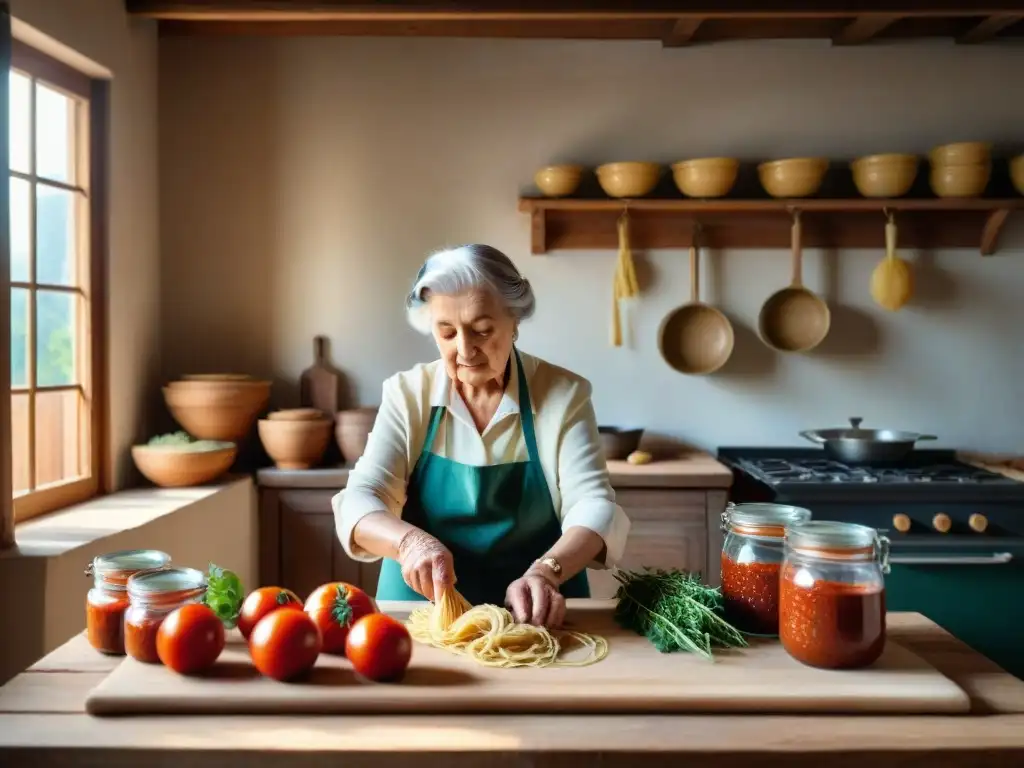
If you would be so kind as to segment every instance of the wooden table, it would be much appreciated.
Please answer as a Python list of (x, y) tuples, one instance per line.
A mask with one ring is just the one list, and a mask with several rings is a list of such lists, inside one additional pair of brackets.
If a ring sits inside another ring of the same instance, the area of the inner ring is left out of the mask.
[(835, 768), (1024, 766), (1024, 682), (1013, 678), (919, 614), (890, 614), (891, 636), (934, 664), (970, 694), (975, 713), (961, 716), (594, 716), (391, 716), (135, 717), (128, 719), (99, 719), (84, 714), (84, 697), (118, 662), (96, 654), (79, 635), (0, 689), (0, 766), (19, 766), (189, 767), (251, 768), (343, 765), (347, 768), (417, 766), (504, 768), (590, 766), (645, 766), (713, 765), (717, 768), (829, 766)]

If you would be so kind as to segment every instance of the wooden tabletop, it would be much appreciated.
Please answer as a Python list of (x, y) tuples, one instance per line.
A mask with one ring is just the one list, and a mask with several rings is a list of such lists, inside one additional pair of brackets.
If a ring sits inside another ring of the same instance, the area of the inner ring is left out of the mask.
[(412, 753), (417, 753), (416, 768), (478, 766), (494, 768), (580, 764), (607, 766), (669, 766), (689, 757), (720, 768), (828, 766), (835, 768), (863, 768), (867, 759), (873, 768), (925, 766), (932, 768), (1024, 765), (1024, 685), (919, 614), (890, 614), (890, 636), (931, 662), (970, 694), (974, 713), (960, 716), (629, 716), (305, 716), (143, 716), (126, 719), (89, 717), (84, 711), (85, 696), (120, 660), (96, 654), (79, 635), (0, 689), (0, 766), (112, 766), (252, 768), (322, 766), (332, 756), (345, 766), (409, 766)]

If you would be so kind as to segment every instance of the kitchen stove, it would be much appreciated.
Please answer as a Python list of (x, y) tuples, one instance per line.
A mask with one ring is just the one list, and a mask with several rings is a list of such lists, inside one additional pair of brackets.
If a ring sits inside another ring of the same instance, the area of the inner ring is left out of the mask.
[(730, 498), (735, 503), (759, 501), (783, 503), (810, 508), (814, 519), (850, 522), (873, 526), (890, 539), (891, 572), (886, 579), (886, 597), (889, 610), (921, 612), (1015, 675), (1024, 678), (1024, 658), (1019, 639), (1024, 636), (1024, 496), (1024, 483), (959, 461), (952, 450), (915, 450), (903, 463), (880, 465), (855, 465), (831, 460), (822, 449), (721, 447), (717, 458), (735, 473)]

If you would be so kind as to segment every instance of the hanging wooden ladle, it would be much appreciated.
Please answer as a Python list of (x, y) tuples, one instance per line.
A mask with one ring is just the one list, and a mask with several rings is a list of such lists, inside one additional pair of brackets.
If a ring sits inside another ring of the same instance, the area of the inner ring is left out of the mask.
[(830, 327), (830, 311), (825, 301), (803, 286), (802, 279), (802, 255), (800, 210), (794, 210), (791, 232), (792, 254), (792, 284), (770, 296), (761, 309), (758, 324), (759, 336), (766, 345), (778, 351), (787, 352), (806, 352), (818, 346), (827, 335)]
[(897, 229), (892, 212), (886, 210), (887, 220), (885, 228), (886, 257), (876, 266), (871, 276), (870, 289), (871, 294), (877, 304), (890, 311), (897, 311), (910, 299), (913, 289), (913, 277), (909, 263), (896, 255)]
[(728, 318), (718, 309), (699, 300), (699, 240), (700, 228), (698, 224), (695, 228), (690, 254), (691, 302), (675, 309), (663, 320), (659, 333), (659, 347), (663, 358), (670, 367), (683, 374), (702, 375), (713, 373), (725, 365), (732, 353), (734, 344), (734, 330)]

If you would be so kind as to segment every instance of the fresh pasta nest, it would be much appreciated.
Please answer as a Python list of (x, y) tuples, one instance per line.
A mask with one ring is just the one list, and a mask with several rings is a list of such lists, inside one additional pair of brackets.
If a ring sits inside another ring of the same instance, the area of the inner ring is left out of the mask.
[[(586, 666), (604, 659), (608, 653), (608, 642), (600, 636), (567, 630), (554, 633), (543, 627), (515, 622), (511, 613), (505, 608), (490, 604), (471, 606), (455, 588), (444, 592), (436, 603), (413, 610), (408, 622), (410, 633), (416, 641), (469, 657), (486, 666), (504, 667)], [(588, 648), (590, 652), (585, 658), (574, 660), (559, 659), (560, 654), (568, 647), (566, 640), (575, 645)]]

